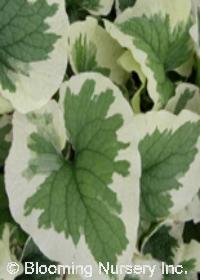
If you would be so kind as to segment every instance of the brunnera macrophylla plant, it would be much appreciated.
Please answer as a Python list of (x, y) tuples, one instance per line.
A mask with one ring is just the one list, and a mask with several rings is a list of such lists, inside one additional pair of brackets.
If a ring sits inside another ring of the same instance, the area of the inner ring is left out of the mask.
[[(26, 262), (36, 262), (42, 265), (92, 265), (92, 279), (141, 280), (196, 280), (200, 271), (200, 154), (200, 50), (199, 39), (200, 5), (198, 0), (108, 0), (59, 0), (0, 0), (0, 280), (27, 280), (24, 270)], [(117, 266), (138, 265), (156, 265), (155, 274), (151, 277), (150, 271), (139, 275), (131, 274), (124, 269), (119, 274), (99, 273), (98, 264)], [(79, 272), (74, 275), (69, 272), (64, 275), (42, 275), (43, 279), (66, 280), (81, 280), (87, 277)], [(183, 274), (178, 275), (162, 273), (162, 264), (182, 266)], [(16, 261), (20, 268), (17, 275), (7, 273), (7, 265)], [(42, 276), (34, 273), (28, 279), (39, 280)]]

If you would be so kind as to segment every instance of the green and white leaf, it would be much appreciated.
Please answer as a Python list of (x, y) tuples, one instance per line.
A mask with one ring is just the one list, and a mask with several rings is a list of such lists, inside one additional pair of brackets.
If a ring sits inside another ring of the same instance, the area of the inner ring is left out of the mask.
[(148, 79), (148, 91), (150, 96), (154, 102), (154, 109), (162, 108), (167, 103), (168, 99), (175, 94), (175, 90), (174, 85), (167, 75), (168, 72), (175, 70), (190, 60), (192, 53), (192, 46), (189, 34), (191, 5), (190, 1), (184, 0), (172, 0), (168, 1), (162, 0), (157, 1), (151, 0), (147, 2), (145, 0), (141, 0), (136, 2), (133, 8), (129, 8), (119, 15), (114, 24), (107, 21), (105, 23), (106, 28), (113, 38), (117, 40), (121, 45), (131, 51), (132, 54), (136, 61), (141, 65), (142, 71)]
[(8, 99), (17, 110), (24, 113), (38, 108), (46, 104), (51, 97), (55, 94), (63, 80), (67, 64), (67, 50), (68, 28), (68, 21), (66, 13), (64, 0), (38, 0), (34, 1), (26, 0), (18, 0), (14, 1), (0, 0), (0, 58), (1, 62), (0, 71), (0, 91), (5, 98)]
[(12, 127), (11, 122), (11, 117), (7, 115), (3, 115), (5, 116), (0, 116), (0, 167), (4, 165), (5, 160), (8, 154), (11, 143), (11, 137), (12, 139), (11, 132)]
[(3, 114), (11, 112), (13, 109), (13, 108), (10, 102), (1, 96), (1, 93), (0, 96), (0, 115)]
[(99, 25), (97, 20), (91, 17), (86, 17), (88, 18), (84, 21), (76, 22), (70, 26), (70, 62), (74, 73), (89, 72), (98, 72), (102, 74), (111, 78), (115, 83), (119, 84), (123, 84), (127, 80), (128, 76), (127, 72), (123, 70), (117, 61), (124, 51), (120, 45)]
[(200, 114), (200, 92), (198, 87), (192, 84), (186, 83), (182, 83), (177, 86), (175, 96), (170, 99), (165, 108), (167, 110), (175, 114), (179, 114), (183, 109), (186, 109), (192, 111), (192, 112)]
[(41, 251), (49, 258), (65, 264), (73, 262), (85, 265), (89, 263), (94, 266), (94, 279), (107, 279), (107, 276), (98, 274), (96, 261), (125, 264), (130, 261), (136, 244), (138, 224), (140, 161), (137, 145), (134, 135), (129, 134), (133, 129), (132, 119), (133, 115), (131, 109), (119, 90), (110, 80), (99, 74), (91, 73), (84, 73), (76, 76), (62, 86), (60, 96), (61, 111), (56, 103), (52, 101), (40, 111), (25, 116), (18, 113), (14, 114), (14, 139), (6, 166), (6, 186), (9, 197), (11, 211), (16, 221), (31, 235)]
[[(14, 280), (16, 276), (21, 274), (22, 273), (22, 269), (21, 265), (12, 254), (10, 250), (10, 240), (9, 242), (10, 236), (10, 230), (8, 225), (6, 223), (4, 226), (3, 224), (3, 230), (1, 235), (0, 236), (0, 280)], [(9, 274), (7, 270), (7, 266), (9, 262), (17, 262), (20, 267), (20, 270), (18, 274), (13, 275)], [(2, 225), (0, 225), (1, 226), (2, 228)]]
[(165, 218), (178, 212), (191, 202), (199, 187), (197, 183), (199, 180), (200, 156), (199, 152), (200, 146), (199, 138), (200, 134), (200, 126), (199, 117), (191, 112), (184, 110), (178, 117), (166, 111), (155, 112), (151, 112), (144, 115), (139, 115), (134, 118), (134, 131), (137, 131), (137, 135), (139, 139), (139, 148), (142, 160), (141, 195), (141, 220), (152, 222)]

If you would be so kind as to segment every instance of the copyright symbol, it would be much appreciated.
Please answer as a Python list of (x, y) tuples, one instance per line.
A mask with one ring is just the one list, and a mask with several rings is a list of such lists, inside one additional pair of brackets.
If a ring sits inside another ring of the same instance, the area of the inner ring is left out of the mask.
[(19, 271), (20, 270), (20, 266), (15, 262), (9, 262), (7, 265), (7, 272), (12, 275), (16, 275)]

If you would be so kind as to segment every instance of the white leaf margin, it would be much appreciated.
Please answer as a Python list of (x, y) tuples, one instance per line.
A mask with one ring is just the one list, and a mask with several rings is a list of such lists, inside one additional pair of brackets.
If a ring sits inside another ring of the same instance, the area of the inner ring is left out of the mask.
[[(74, 245), (71, 236), (67, 241), (64, 234), (59, 234), (53, 229), (46, 230), (38, 228), (38, 218), (42, 211), (33, 211), (31, 215), (27, 217), (24, 216), (24, 205), (27, 199), (35, 193), (38, 187), (45, 179), (48, 175), (35, 176), (29, 183), (21, 174), (27, 168), (27, 164), (31, 157), (31, 153), (27, 147), (27, 136), (33, 132), (34, 128), (27, 120), (25, 116), (16, 112), (13, 121), (13, 133), (14, 137), (9, 156), (6, 162), (5, 175), (6, 188), (10, 203), (10, 209), (14, 218), (31, 237), (43, 253), (50, 259), (65, 264), (75, 263), (85, 265), (89, 264), (93, 266), (93, 278), (99, 280), (108, 279), (106, 275), (99, 275), (97, 265), (87, 246), (83, 234), (77, 246)], [(77, 94), (85, 80), (90, 79), (96, 80), (96, 88), (95, 93), (97, 94), (109, 88), (113, 90), (113, 93), (116, 98), (109, 111), (109, 115), (121, 113), (124, 120), (124, 125), (118, 132), (118, 137), (120, 141), (130, 142), (131, 144), (129, 148), (123, 151), (118, 155), (117, 159), (125, 159), (130, 162), (130, 175), (124, 178), (115, 174), (113, 177), (113, 182), (110, 188), (116, 192), (122, 205), (123, 210), (121, 217), (126, 227), (129, 243), (127, 248), (119, 258), (118, 264), (126, 264), (130, 262), (137, 242), (137, 233), (139, 221), (139, 182), (141, 170), (140, 158), (137, 146), (136, 138), (129, 132), (134, 130), (132, 124), (133, 113), (128, 103), (123, 97), (119, 89), (107, 78), (99, 74), (91, 73), (84, 73), (73, 77), (70, 81), (63, 84), (60, 92), (61, 98), (60, 103), (61, 105), (65, 94), (66, 87), (70, 87), (71, 91)], [(52, 100), (41, 110), (46, 111), (52, 111), (59, 116), (55, 122), (55, 127), (64, 126), (64, 122), (58, 105)], [(64, 127), (61, 136), (62, 148), (64, 147), (65, 137)], [(118, 279), (123, 279), (122, 274)]]
[[(151, 135), (157, 128), (161, 133), (167, 129), (173, 132), (177, 130), (181, 126), (188, 121), (192, 122), (196, 122), (200, 120), (198, 115), (184, 109), (178, 116), (164, 110), (158, 112), (154, 111), (144, 114), (136, 115), (133, 120), (134, 126), (134, 131), (137, 131), (136, 135), (139, 143), (147, 134)], [(191, 164), (189, 170), (178, 180), (183, 186), (178, 190), (171, 190), (169, 193), (174, 206), (170, 210), (170, 215), (174, 215), (184, 208), (191, 202), (194, 196), (198, 191), (200, 186), (196, 183), (200, 181), (199, 175), (200, 165), (200, 139), (199, 139), (196, 146), (198, 152), (194, 160)]]
[(56, 4), (58, 5), (58, 9), (55, 15), (51, 17), (46, 20), (49, 26), (48, 33), (51, 32), (61, 36), (56, 42), (54, 46), (54, 50), (49, 54), (49, 58), (46, 60), (32, 63), (28, 64), (30, 68), (29, 77), (25, 76), (19, 73), (15, 74), (11, 74), (15, 81), (16, 90), (13, 94), (7, 90), (3, 90), (0, 85), (0, 91), (2, 94), (2, 96), (9, 100), (15, 109), (22, 113), (26, 113), (38, 109), (46, 104), (56, 92), (59, 88), (63, 80), (65, 72), (67, 67), (68, 39), (68, 32), (69, 24), (67, 15), (65, 11), (65, 0), (47, 0), (48, 5)]

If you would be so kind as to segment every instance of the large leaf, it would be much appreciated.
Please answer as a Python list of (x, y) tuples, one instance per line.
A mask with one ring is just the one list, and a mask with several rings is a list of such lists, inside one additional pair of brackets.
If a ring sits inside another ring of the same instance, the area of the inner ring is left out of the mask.
[[(99, 74), (79, 74), (62, 86), (60, 103), (63, 116), (61, 116), (60, 110), (56, 102), (51, 102), (40, 111), (24, 116), (16, 113), (14, 117), (14, 138), (13, 143), (6, 167), (6, 185), (10, 201), (11, 210), (15, 218), (28, 233), (32, 236), (43, 253), (50, 258), (65, 264), (73, 261), (83, 264), (93, 264), (95, 279), (103, 279), (108, 276), (98, 274), (96, 261), (125, 264), (131, 260), (136, 240), (138, 220), (140, 161), (134, 136), (129, 133), (133, 130), (131, 109), (119, 90), (106, 78)], [(48, 233), (48, 242), (44, 241)], [(66, 143), (66, 133), (69, 140)], [(65, 123), (65, 128), (61, 129)]]
[(134, 7), (126, 10), (119, 16), (114, 25), (106, 20), (106, 29), (122, 46), (128, 48), (136, 60), (141, 66), (143, 72), (146, 76), (148, 81), (148, 89), (150, 96), (154, 102), (156, 109), (164, 106), (170, 97), (174, 95), (175, 91), (174, 85), (168, 77), (168, 72), (175, 70), (188, 61), (191, 56), (191, 43), (189, 34), (190, 22), (190, 10), (191, 6), (190, 1), (170, 0), (171, 1), (160, 0), (156, 2), (152, 0), (147, 2), (145, 0), (141, 0), (136, 2)]
[(127, 78), (127, 74), (117, 62), (118, 59), (122, 54), (124, 52), (121, 46), (99, 25), (96, 19), (89, 17), (84, 21), (76, 22), (70, 26), (70, 61), (72, 68), (75, 73), (88, 72), (98, 72), (104, 75), (109, 77), (118, 84), (125, 82)]
[(164, 218), (171, 214), (175, 214), (187, 205), (198, 191), (198, 180), (200, 166), (199, 149), (200, 124), (198, 116), (188, 111), (183, 111), (178, 117), (165, 111), (153, 112), (143, 115), (139, 115), (134, 119), (135, 127), (135, 131), (138, 131), (138, 136), (140, 140), (139, 148), (142, 159), (141, 197), (141, 219), (149, 222)]
[(68, 27), (67, 16), (65, 12), (64, 0), (60, 1), (56, 0), (37, 0), (33, 2), (29, 0), (18, 0), (14, 1), (0, 0), (0, 54), (0, 90), (2, 94), (6, 99), (10, 100), (14, 107), (23, 112), (29, 111), (44, 105), (58, 89), (62, 81), (65, 71), (67, 63), (67, 35)]

